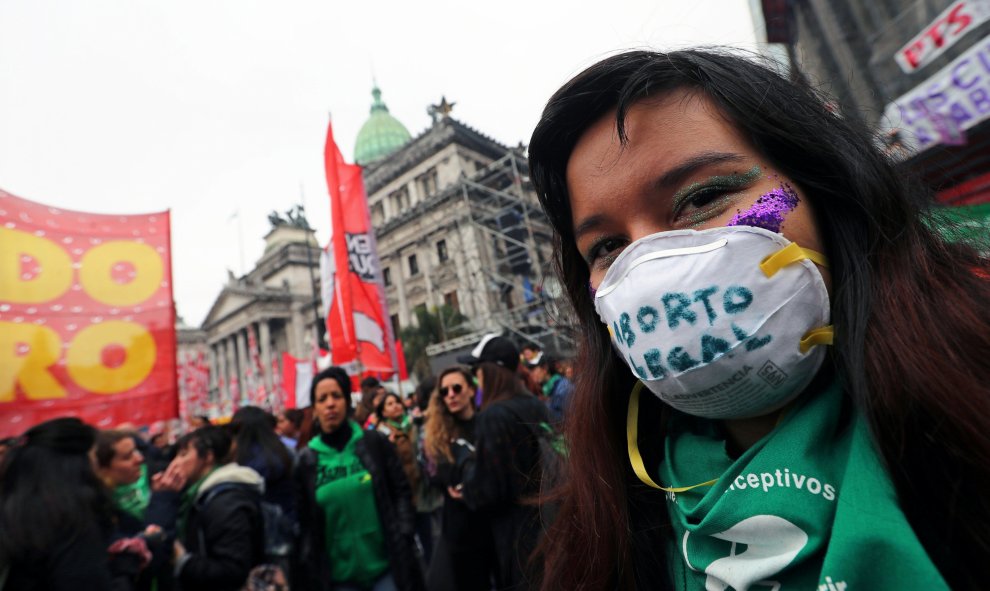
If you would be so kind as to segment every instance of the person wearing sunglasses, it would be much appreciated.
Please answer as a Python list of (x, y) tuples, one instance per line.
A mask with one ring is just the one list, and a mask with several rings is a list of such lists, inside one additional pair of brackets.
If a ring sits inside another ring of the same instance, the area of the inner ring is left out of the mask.
[(441, 371), (428, 405), (423, 451), (431, 485), (443, 490), (444, 500), (441, 516), (441, 532), (427, 576), (427, 587), (433, 591), (449, 589), (490, 589), (492, 550), (491, 532), (487, 518), (449, 495), (449, 489), (460, 490), (465, 468), (474, 461), (474, 439), (476, 412), (474, 401), (476, 390), (469, 369), (463, 366), (453, 366)]

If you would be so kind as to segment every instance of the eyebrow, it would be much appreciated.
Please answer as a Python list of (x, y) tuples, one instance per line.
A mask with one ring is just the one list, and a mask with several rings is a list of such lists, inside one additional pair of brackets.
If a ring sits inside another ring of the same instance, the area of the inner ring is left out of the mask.
[[(745, 160), (743, 156), (735, 153), (707, 151), (695, 155), (682, 162), (662, 175), (654, 185), (659, 188), (670, 188), (677, 185), (699, 169), (704, 167), (727, 162), (737, 162)], [(575, 226), (574, 233), (575, 242), (583, 235), (596, 229), (604, 223), (606, 219), (605, 214), (596, 214), (585, 219)]]
[(727, 162), (738, 162), (744, 160), (743, 156), (735, 153), (715, 152), (710, 151), (698, 154), (688, 159), (665, 173), (656, 184), (661, 188), (669, 188), (675, 186), (681, 182), (699, 169), (704, 167)]

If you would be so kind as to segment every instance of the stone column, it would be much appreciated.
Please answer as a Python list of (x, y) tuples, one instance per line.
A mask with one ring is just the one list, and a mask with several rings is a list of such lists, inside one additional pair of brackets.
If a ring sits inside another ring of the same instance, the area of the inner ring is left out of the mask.
[(209, 403), (213, 403), (212, 394), (214, 391), (218, 391), (217, 385), (220, 374), (219, 367), (219, 355), (216, 344), (216, 343), (209, 345), (208, 351), (209, 365), (209, 373), (210, 371), (207, 401)]
[(241, 329), (236, 334), (236, 346), (240, 403), (238, 404), (243, 404), (247, 397), (246, 369), (248, 365), (247, 349), (246, 342), (245, 330)]
[(411, 322), (409, 306), (406, 298), (405, 283), (405, 274), (408, 268), (407, 263), (408, 251), (405, 255), (401, 251), (397, 250), (394, 255), (398, 262), (397, 266), (393, 268), (393, 278), (396, 289), (396, 293), (398, 297), (400, 326), (409, 326)]
[(271, 338), (269, 321), (267, 319), (259, 321), (260, 354), (263, 366), (262, 371), (266, 391), (270, 396), (274, 394), (274, 384), (272, 372), (272, 363)]
[(456, 273), (456, 283), (459, 289), (468, 294), (466, 297), (459, 293), (459, 303), (461, 313), (471, 319), (476, 318), (477, 314), (476, 304), (474, 294), (474, 290), (478, 288), (471, 279), (465, 259), (465, 250), (459, 228), (456, 228), (447, 235), (456, 238), (457, 243), (453, 250), (453, 257)]
[(427, 255), (423, 257), (420, 266), (420, 271), (423, 276), (427, 294), (427, 308), (436, 307), (443, 303), (442, 295), (438, 298), (434, 290), (433, 278), (431, 273), (433, 269), (432, 259), (435, 254), (435, 244), (428, 238), (424, 239), (427, 248), (423, 249)]
[(386, 221), (391, 219), (394, 214), (390, 196), (386, 194), (382, 197), (381, 202), (383, 205), (383, 216)]
[(224, 337), (217, 345), (220, 349), (220, 375), (223, 376), (223, 388), (220, 389), (220, 396), (217, 402), (222, 405), (230, 399), (230, 395), (231, 353), (229, 343), (229, 337)]
[(291, 319), (287, 326), (287, 331), (288, 349), (291, 355), (298, 358), (304, 356), (308, 357), (309, 353), (306, 349), (305, 332), (305, 325), (299, 305), (295, 304), (291, 307)]

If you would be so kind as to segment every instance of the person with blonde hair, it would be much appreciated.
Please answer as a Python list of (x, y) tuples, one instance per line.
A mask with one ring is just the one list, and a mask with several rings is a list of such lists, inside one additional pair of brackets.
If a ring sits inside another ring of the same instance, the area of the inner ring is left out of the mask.
[(441, 516), (441, 532), (427, 578), (428, 588), (432, 591), (444, 589), (480, 589), (489, 587), (491, 578), (492, 541), (488, 519), (484, 514), (472, 510), (464, 503), (452, 498), (447, 489), (458, 490), (463, 481), (465, 469), (474, 461), (474, 436), (476, 411), (474, 406), (475, 386), (469, 368), (454, 365), (442, 371), (437, 381), (437, 387), (430, 397), (424, 429), (424, 455), (432, 484), (444, 490), (444, 501)]

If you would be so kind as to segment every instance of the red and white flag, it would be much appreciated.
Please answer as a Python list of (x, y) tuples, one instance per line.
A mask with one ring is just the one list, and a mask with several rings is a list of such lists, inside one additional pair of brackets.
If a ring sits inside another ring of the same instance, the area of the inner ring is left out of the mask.
[(333, 365), (344, 366), (354, 374), (377, 373), (390, 375), (398, 369), (394, 337), (388, 313), (375, 237), (371, 226), (360, 166), (345, 162), (333, 138), (332, 125), (328, 125), (325, 153), (325, 164), (331, 209), (331, 241), (321, 257), (322, 300), (328, 305), (327, 327)]

